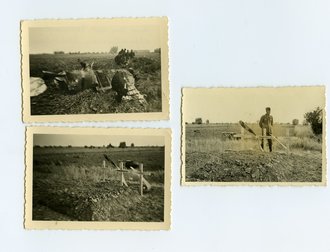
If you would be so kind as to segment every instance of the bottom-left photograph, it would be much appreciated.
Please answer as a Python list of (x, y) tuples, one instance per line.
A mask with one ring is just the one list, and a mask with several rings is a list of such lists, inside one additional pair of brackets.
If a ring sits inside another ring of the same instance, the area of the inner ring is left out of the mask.
[(96, 128), (37, 127), (36, 127), (26, 127), (26, 147), (25, 160), (26, 164), (25, 179), (25, 213), (24, 226), (28, 229), (121, 229), (144, 230), (168, 230), (170, 226), (170, 220), (171, 198), (170, 193), (171, 167), (171, 129)]

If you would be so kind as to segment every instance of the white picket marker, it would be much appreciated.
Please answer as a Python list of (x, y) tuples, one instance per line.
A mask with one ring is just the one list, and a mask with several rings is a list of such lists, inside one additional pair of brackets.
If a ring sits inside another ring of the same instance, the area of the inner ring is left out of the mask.
[(143, 195), (143, 163), (141, 163), (139, 164), (140, 172), (140, 193), (142, 197)]
[(116, 171), (121, 172), (121, 186), (126, 185), (124, 186), (128, 187), (128, 183), (127, 185), (125, 178), (124, 177), (124, 172), (128, 172), (125, 170), (124, 169), (124, 162), (122, 161), (120, 161), (119, 166), (120, 169)]
[(105, 181), (106, 165), (106, 161), (104, 160), (103, 160), (103, 180)]

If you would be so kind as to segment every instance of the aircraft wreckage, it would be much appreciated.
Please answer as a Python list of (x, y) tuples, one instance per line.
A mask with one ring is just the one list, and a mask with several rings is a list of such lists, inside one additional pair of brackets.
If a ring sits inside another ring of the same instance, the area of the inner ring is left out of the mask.
[(147, 103), (144, 97), (137, 89), (135, 85), (135, 78), (133, 69), (129, 68), (127, 69), (123, 68), (119, 69), (111, 70), (114, 74), (110, 81), (110, 75), (101, 70), (93, 70), (93, 63), (90, 65), (80, 61), (82, 67), (80, 70), (66, 71), (62, 71), (57, 73), (49, 71), (43, 71), (43, 78), (30, 77), (31, 86), (30, 95), (32, 96), (36, 96), (44, 92), (47, 88), (44, 81), (45, 80), (53, 79), (55, 86), (70, 93), (77, 93), (87, 89), (93, 89), (99, 92), (104, 92), (111, 89), (117, 93), (116, 98), (118, 102), (125, 100), (136, 100), (143, 104)]

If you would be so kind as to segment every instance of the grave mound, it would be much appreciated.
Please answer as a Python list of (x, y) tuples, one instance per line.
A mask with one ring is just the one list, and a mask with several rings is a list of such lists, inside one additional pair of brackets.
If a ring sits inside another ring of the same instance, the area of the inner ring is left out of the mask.
[(120, 183), (116, 181), (107, 181), (92, 183), (87, 183), (67, 181), (56, 182), (49, 180), (34, 180), (33, 193), (33, 205), (43, 205), (57, 212), (68, 216), (74, 219), (82, 221), (125, 221), (127, 218), (127, 213), (135, 204), (140, 202), (142, 198), (139, 194), (137, 188), (120, 186)]

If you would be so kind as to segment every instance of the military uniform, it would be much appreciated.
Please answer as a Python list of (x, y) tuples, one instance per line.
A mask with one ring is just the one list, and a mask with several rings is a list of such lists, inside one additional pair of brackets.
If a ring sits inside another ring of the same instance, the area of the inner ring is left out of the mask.
[[(262, 135), (263, 137), (265, 133), (267, 135), (265, 136), (272, 136), (272, 135), (273, 117), (270, 115), (269, 114), (265, 114), (260, 118), (259, 125), (262, 130)], [(272, 139), (267, 139), (268, 141), (269, 149), (271, 153), (272, 150)], [(265, 142), (263, 141), (262, 140), (261, 145), (262, 149), (264, 149), (263, 143)], [(265, 128), (265, 132), (264, 131)]]

